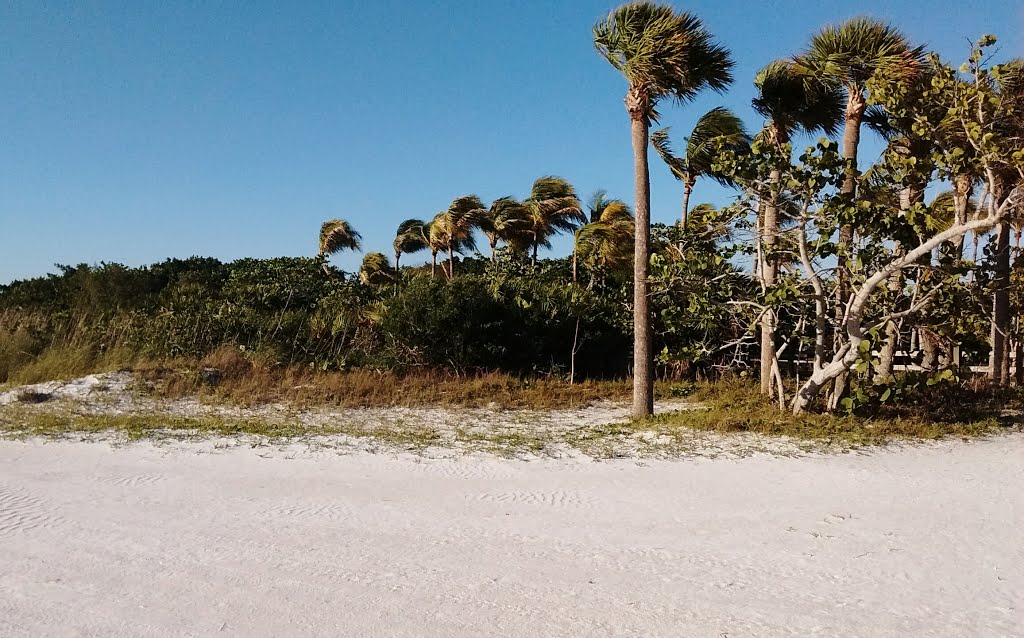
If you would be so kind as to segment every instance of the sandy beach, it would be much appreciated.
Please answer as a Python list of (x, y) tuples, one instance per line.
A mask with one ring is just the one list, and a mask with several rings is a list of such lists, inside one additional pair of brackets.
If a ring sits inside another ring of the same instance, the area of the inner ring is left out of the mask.
[(970, 443), (955, 441), (842, 454), (665, 461), (558, 459), (523, 461), (479, 455), (432, 459), (410, 454), (343, 453), (301, 445), (251, 447), (226, 441), (110, 443), (0, 440), (0, 636), (729, 636), (1024, 636), (1024, 553), (1019, 535), (1024, 515), (1024, 436), (1014, 434)]

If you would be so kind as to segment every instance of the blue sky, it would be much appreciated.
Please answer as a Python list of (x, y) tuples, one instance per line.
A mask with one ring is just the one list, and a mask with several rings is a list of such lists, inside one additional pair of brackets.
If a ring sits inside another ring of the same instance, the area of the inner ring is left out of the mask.
[[(630, 202), (633, 196), (629, 126), (621, 101), (626, 83), (594, 52), (590, 26), (616, 4), (605, 1), (490, 0), (461, 2), (383, 1), (364, 3), (314, 2), (5, 2), (0, 11), (0, 282), (52, 272), (54, 265), (116, 261), (135, 266), (172, 257), (207, 255), (227, 260), (246, 256), (313, 255), (320, 222), (332, 217), (346, 217), (364, 236), (364, 249), (389, 253), (395, 226), (406, 217), (430, 217), (459, 195), (476, 192), (487, 202), (502, 195), (525, 196), (534, 178), (553, 173), (571, 180), (584, 198), (599, 187)], [(820, 25), (863, 14), (890, 20), (914, 39), (958, 62), (967, 55), (969, 42), (984, 32), (1000, 35), (1001, 58), (1024, 55), (1024, 9), (1014, 0), (963, 3), (905, 0), (842, 2), (703, 0), (675, 6), (696, 12), (734, 55), (736, 83), (727, 95), (707, 94), (689, 105), (663, 108), (663, 124), (672, 126), (677, 142), (700, 114), (719, 103), (735, 109), (755, 131), (763, 124), (749, 108), (754, 72), (770, 60), (797, 52)], [(652, 160), (652, 219), (670, 223), (680, 209), (681, 189), (662, 165)], [(699, 182), (692, 201), (726, 202), (728, 191)], [(879, 144), (867, 134), (863, 154), (868, 160), (878, 154)], [(354, 270), (360, 256), (341, 256), (336, 264)], [(555, 251), (565, 253), (569, 242), (561, 241)]]

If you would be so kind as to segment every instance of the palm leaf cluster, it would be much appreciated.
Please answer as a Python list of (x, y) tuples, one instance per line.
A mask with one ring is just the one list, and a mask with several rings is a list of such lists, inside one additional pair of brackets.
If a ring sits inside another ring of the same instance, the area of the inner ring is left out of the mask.
[(575, 281), (578, 262), (582, 262), (592, 269), (605, 268), (623, 270), (631, 266), (633, 251), (633, 243), (635, 228), (633, 216), (629, 206), (620, 200), (607, 198), (605, 191), (598, 191), (592, 197), (590, 203), (590, 221), (578, 228), (575, 232), (573, 263), (573, 275)]
[(456, 255), (477, 251), (475, 231), (480, 231), (487, 238), (492, 260), (496, 259), (499, 244), (504, 243), (512, 254), (523, 256), (530, 255), (535, 264), (539, 248), (550, 248), (552, 238), (561, 233), (574, 231), (586, 221), (573, 186), (565, 179), (554, 176), (543, 176), (533, 183), (529, 197), (522, 201), (510, 196), (496, 198), (488, 208), (476, 195), (467, 195), (456, 198), (447, 209), (440, 212), (431, 220), (407, 219), (399, 225), (394, 242), (395, 266), (397, 270), (402, 255), (429, 250), (432, 256), (432, 273), (436, 270), (438, 253), (447, 254), (447, 263), (442, 262), (441, 267), (446, 276), (452, 277)]

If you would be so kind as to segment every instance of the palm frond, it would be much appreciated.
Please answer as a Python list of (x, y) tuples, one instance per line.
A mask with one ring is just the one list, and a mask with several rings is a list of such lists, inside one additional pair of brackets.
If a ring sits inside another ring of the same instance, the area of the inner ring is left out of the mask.
[(650, 142), (652, 146), (676, 179), (685, 182), (687, 179), (687, 165), (685, 160), (674, 153), (669, 139), (670, 133), (670, 128), (666, 127), (653, 132), (650, 137)]

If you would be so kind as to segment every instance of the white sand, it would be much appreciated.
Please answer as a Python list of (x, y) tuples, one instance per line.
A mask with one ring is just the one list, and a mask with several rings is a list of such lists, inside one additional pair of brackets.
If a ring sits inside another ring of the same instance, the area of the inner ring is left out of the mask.
[(1024, 636), (1024, 435), (1010, 435), (973, 443), (953, 442), (860, 454), (645, 462), (570, 459), (527, 462), (474, 456), (451, 459), (326, 451), (300, 446), (281, 448), (218, 447), (212, 442), (112, 446), (107, 443), (0, 441), (0, 636), (713, 636)]

